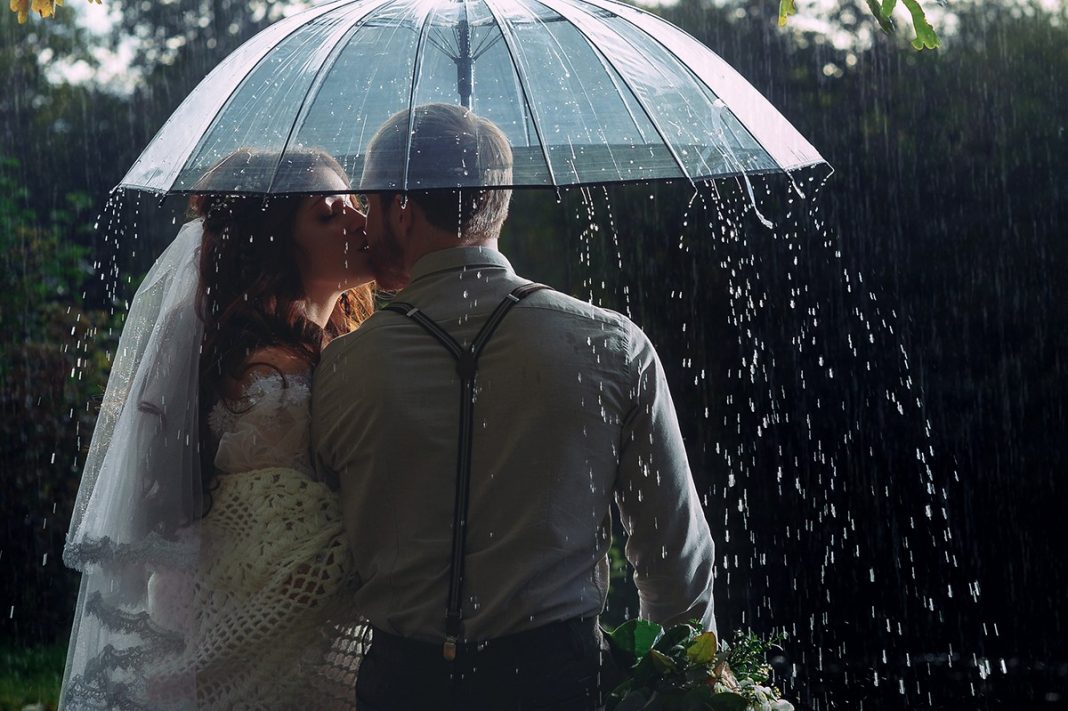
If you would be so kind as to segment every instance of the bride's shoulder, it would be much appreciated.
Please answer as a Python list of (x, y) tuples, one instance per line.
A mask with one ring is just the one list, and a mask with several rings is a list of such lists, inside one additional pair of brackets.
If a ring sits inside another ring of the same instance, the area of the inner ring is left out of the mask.
[(236, 378), (228, 379), (222, 384), (221, 395), (208, 413), (209, 428), (218, 435), (235, 430), (240, 422), (257, 430), (283, 424), (287, 426), (307, 416), (311, 382), (311, 366), (297, 354), (282, 348), (265, 348), (253, 352), (247, 357)]
[(242, 365), (237, 378), (228, 379), (224, 384), (224, 394), (227, 400), (239, 401), (256, 395), (257, 391), (267, 388), (276, 389), (280, 387), (284, 389), (292, 385), (305, 386), (311, 381), (311, 365), (306, 358), (290, 349), (274, 346), (259, 349), (250, 353)]

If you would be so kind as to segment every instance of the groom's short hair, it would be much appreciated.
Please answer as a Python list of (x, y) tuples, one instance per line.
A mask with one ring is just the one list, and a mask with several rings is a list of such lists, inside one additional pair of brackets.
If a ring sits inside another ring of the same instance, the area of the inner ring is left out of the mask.
[[(461, 106), (441, 103), (434, 103), (415, 107), (413, 118), (409, 110), (400, 111), (389, 118), (371, 138), (364, 161), (361, 189), (380, 192), (388, 205), (395, 193), (404, 192), (421, 207), (429, 222), (437, 228), (460, 233), (465, 244), (496, 237), (507, 217), (511, 190), (486, 186), (508, 186), (512, 179), (512, 153), (509, 141), (503, 131), (492, 122)], [(452, 188), (428, 190), (420, 186), (456, 186)]]

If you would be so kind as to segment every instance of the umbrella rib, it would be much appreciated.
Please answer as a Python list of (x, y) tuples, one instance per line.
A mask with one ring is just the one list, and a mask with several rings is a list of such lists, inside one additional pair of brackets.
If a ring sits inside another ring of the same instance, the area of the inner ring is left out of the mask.
[[(589, 4), (613, 15), (633, 27), (646, 36), (678, 62), (680, 66), (684, 67), (693, 81), (707, 90), (710, 94), (722, 100), (718, 93), (695, 73), (691, 67), (678, 56), (673, 50), (658, 39), (649, 31), (622, 15), (592, 0)], [(779, 163), (764, 144), (749, 129), (728, 105), (724, 102), (727, 109), (734, 118), (750, 137), (777, 166)], [(663, 22), (662, 18), (636, 7), (628, 7), (640, 13)], [(676, 28), (671, 24), (672, 28), (689, 36), (696, 42), (703, 45), (700, 41), (690, 35), (680, 28)], [(741, 173), (745, 173), (744, 166)]]
[(310, 99), (322, 85), (328, 73), (333, 67), (346, 47), (348, 42), (357, 31), (363, 26), (373, 13), (398, 0), (386, 0), (366, 12), (343, 31), (332, 49), (317, 70), (305, 94), (279, 154), (267, 191), (269, 195), (274, 186), (285, 155), (293, 138), (299, 127), (306, 118), (311, 105)]
[(514, 39), (511, 35), (511, 31), (502, 20), (494, 4), (494, 0), (484, 0), (486, 6), (492, 16), (500, 31), (507, 52), (515, 70), (524, 102), (531, 114), (531, 118), (542, 152), (550, 178), (550, 183), (554, 186), (558, 185), (555, 174), (541, 131), (540, 122), (534, 105), (529, 99), (526, 87), (527, 83), (526, 78), (516, 54), (513, 43)]
[[(689, 174), (677, 152), (668, 140), (659, 122), (650, 111), (646, 103), (628, 82), (615, 64), (593, 41), (584, 29), (574, 22), (569, 20), (570, 24), (576, 29), (600, 58), (618, 74), (655, 129), (685, 178), (696, 188), (693, 177)], [(555, 6), (554, 0), (537, 0), (542, 4), (566, 19), (568, 15)], [(640, 56), (641, 54), (628, 39), (617, 33), (618, 37)]]
[[(190, 166), (190, 162), (197, 156), (211, 132), (219, 117), (229, 106), (234, 98), (257, 68), (261, 66), (270, 54), (272, 49), (290, 38), (297, 32), (335, 8), (330, 8), (313, 15), (305, 22), (294, 26), (289, 33), (279, 38), (271, 48), (265, 49), (263, 54), (239, 82), (233, 88), (225, 101), (220, 104), (212, 119), (207, 125), (203, 133), (183, 163), (181, 168), (176, 172), (171, 180), (172, 187), (178, 176), (182, 175)], [(338, 0), (334, 4), (338, 6), (343, 4), (345, 0)], [(166, 124), (159, 130), (161, 134)], [(306, 10), (311, 14), (313, 9)], [(167, 123), (171, 122), (169, 117)]]
[(451, 58), (452, 52), (448, 47), (432, 38), (428, 38), (428, 42), (432, 45), (437, 48), (446, 56)]
[[(620, 87), (621, 81), (628, 92), (633, 96), (634, 92), (629, 85), (627, 85), (617, 70), (606, 62), (601, 52), (597, 51), (588, 38), (583, 34), (582, 36), (600, 62), (613, 86), (618, 93), (622, 95), (624, 90)], [(637, 119), (628, 102), (623, 101), (623, 106), (639, 134), (643, 135)]]
[(500, 41), (501, 36), (498, 36), (491, 39), (484, 39), (482, 43), (473, 51), (473, 61), (476, 61)]
[(421, 69), (423, 48), (429, 34), (432, 8), (426, 3), (427, 10), (423, 20), (413, 65), (413, 72), (408, 105), (408, 132), (406, 138), (406, 144), (402, 182), (402, 191), (407, 192), (415, 114), (413, 102), (419, 75)]
[[(612, 70), (606, 72), (616, 91), (622, 95), (623, 91), (620, 86), (620, 82), (633, 97), (634, 91), (626, 83), (616, 69), (607, 64), (601, 53), (594, 48), (595, 53), (602, 65), (606, 70)], [(640, 135), (644, 135), (637, 118), (631, 108), (628, 102), (624, 101), (623, 104), (624, 108), (634, 124), (635, 128)], [(589, 45), (589, 39), (582, 35)]]
[[(544, 33), (550, 40), (558, 55), (562, 67), (569, 76), (581, 77), (580, 72), (576, 68), (572, 58), (556, 36), (546, 28), (549, 22), (567, 22), (561, 14), (556, 13), (556, 19), (535, 17)], [(619, 172), (619, 164), (605, 134), (603, 126), (599, 126), (596, 130), (606, 149), (613, 165), (617, 172)], [(576, 162), (577, 158), (572, 137), (568, 135), (567, 140), (571, 155), (570, 165), (576, 179), (579, 177), (579, 170)], [(582, 86), (581, 96), (593, 116), (597, 113), (589, 94)], [(584, 120), (582, 126), (586, 134), (586, 139), (592, 146), (593, 138), (591, 128)], [(576, 93), (576, 98), (574, 102), (576, 106), (580, 103)], [(576, 80), (581, 84), (581, 79)]]

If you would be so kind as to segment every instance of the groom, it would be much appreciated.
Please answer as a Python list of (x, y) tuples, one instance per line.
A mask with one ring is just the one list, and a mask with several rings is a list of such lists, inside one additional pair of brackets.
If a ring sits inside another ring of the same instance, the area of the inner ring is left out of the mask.
[[(608, 592), (612, 500), (629, 535), (625, 551), (640, 595), (640, 616), (667, 626), (697, 617), (714, 630), (712, 595), (714, 546), (692, 479), (662, 365), (646, 335), (625, 317), (545, 288), (528, 288), (498, 249), (498, 235), (507, 216), (510, 190), (450, 191), (369, 194), (366, 238), (372, 268), (381, 289), (401, 289), (392, 304), (325, 349), (314, 379), (312, 436), (316, 465), (324, 476), (339, 478), (344, 520), (361, 583), (352, 605), (373, 624), (373, 642), (359, 670), (355, 701), (361, 711), (385, 709), (594, 709), (622, 678), (610, 662), (597, 622)], [(458, 106), (434, 104), (416, 108), (410, 163), (404, 160), (410, 117), (406, 111), (389, 118), (372, 139), (365, 160), (363, 186), (428, 184), (443, 175), (468, 177), (472, 184), (511, 184), (512, 151), (500, 128)]]

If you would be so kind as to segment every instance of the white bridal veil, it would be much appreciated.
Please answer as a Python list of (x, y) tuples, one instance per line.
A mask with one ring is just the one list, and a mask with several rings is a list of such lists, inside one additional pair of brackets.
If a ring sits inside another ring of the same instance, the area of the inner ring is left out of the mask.
[(135, 295), (118, 346), (88, 454), (63, 555), (66, 565), (83, 572), (64, 678), (60, 709), (141, 709), (188, 708), (195, 705), (195, 679), (167, 674), (184, 648), (188, 611), (181, 606), (189, 600), (182, 587), (197, 559), (200, 541), (191, 524), (201, 513), (202, 495), (199, 448), (198, 367), (203, 325), (196, 313), (197, 260), (203, 232), (201, 220), (184, 224), (173, 242), (154, 264)]

